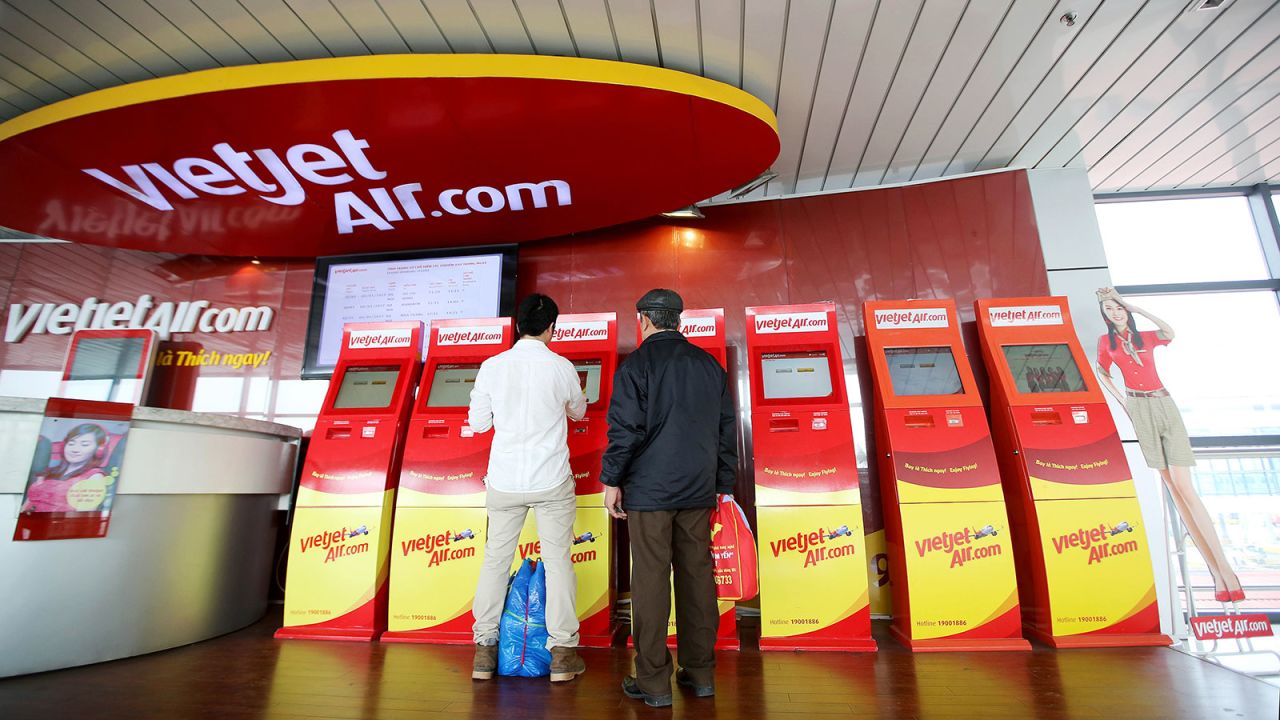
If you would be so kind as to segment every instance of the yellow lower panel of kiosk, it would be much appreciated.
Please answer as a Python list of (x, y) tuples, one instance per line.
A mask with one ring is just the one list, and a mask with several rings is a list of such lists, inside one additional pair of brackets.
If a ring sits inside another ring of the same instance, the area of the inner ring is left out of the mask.
[(1052, 638), (1041, 638), (1056, 645), (1066, 636), (1096, 636), (1077, 640), (1079, 644), (1104, 645), (1108, 635), (1151, 636), (1151, 643), (1138, 640), (1121, 644), (1168, 644), (1168, 638), (1159, 635), (1159, 616), (1149, 547), (1140, 507), (1136, 497), (1039, 501), (1035, 503), (1044, 560), (1044, 577), (1047, 585)]
[(485, 508), (430, 508), (398, 507), (395, 516), (395, 540), (391, 549), (392, 554), (389, 611), (389, 631), (383, 640), (465, 644), (472, 643), (472, 604), (479, 578), (487, 529)]
[(866, 556), (861, 505), (790, 507), (757, 507), (759, 572), (761, 591), (761, 650), (875, 650), (876, 646), (870, 635), (870, 615)]
[(1021, 623), (1018, 611), (1018, 592), (1011, 538), (1004, 502), (981, 502), (903, 504), (898, 507), (903, 527), (904, 557), (908, 576), (903, 581), (910, 608), (909, 618), (894, 618), (895, 633), (905, 641), (934, 640), (962, 636), (978, 649), (983, 640), (1016, 639), (1017, 649), (1031, 649), (1021, 636)]
[(390, 530), (391, 506), (298, 508), (293, 519), (285, 592), (284, 627), (277, 637), (355, 640), (372, 640), (383, 628)]

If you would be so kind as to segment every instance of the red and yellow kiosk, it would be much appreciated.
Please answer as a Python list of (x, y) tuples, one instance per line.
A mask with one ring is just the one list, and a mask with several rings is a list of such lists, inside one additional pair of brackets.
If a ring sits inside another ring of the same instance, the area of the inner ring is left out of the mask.
[(746, 308), (747, 342), (752, 408), (751, 412), (758, 534), (762, 650), (835, 650), (874, 651), (877, 645), (871, 637), (869, 597), (861, 502), (841, 349), (833, 303)]
[[(582, 421), (568, 421), (568, 441), (571, 468), (576, 486), (578, 508), (574, 528), (575, 536), (571, 556), (577, 579), (576, 596), (580, 626), (580, 644), (585, 647), (609, 647), (613, 634), (612, 609), (614, 596), (613, 559), (614, 536), (611, 519), (603, 505), (603, 486), (599, 481), (602, 457), (607, 444), (607, 414), (617, 360), (617, 316), (611, 313), (561, 314), (557, 321), (548, 347), (574, 364), (589, 402)], [(534, 515), (530, 513), (526, 520), (513, 565), (513, 570), (526, 558), (541, 558)]]
[[(723, 308), (709, 309), (686, 309), (681, 314), (680, 332), (694, 345), (708, 352), (727, 370), (727, 346)], [(736, 603), (729, 600), (717, 600), (720, 619), (717, 634), (716, 649), (739, 650), (741, 646), (736, 627)], [(673, 588), (671, 609), (668, 620), (668, 646), (675, 647), (677, 643), (674, 592)], [(640, 335), (640, 320), (637, 314), (637, 343), (642, 342)]]
[(913, 651), (1030, 650), (1030, 645), (1021, 635), (1021, 619), (1010, 532), (999, 470), (985, 411), (962, 340), (955, 304), (950, 300), (867, 301), (864, 305), (867, 353), (874, 387), (876, 448), (891, 570), (894, 636)]
[(487, 527), (484, 483), (493, 433), (473, 433), (468, 425), (469, 397), (482, 362), (512, 346), (513, 330), (510, 318), (432, 320), (425, 367), (408, 430), (397, 494), (391, 555), (388, 632), (382, 634), (382, 641), (464, 644), (472, 643), (472, 603), (481, 568)]
[(1096, 647), (1170, 644), (1170, 638), (1159, 633), (1159, 613), (1147, 538), (1130, 470), (1109, 409), (1072, 326), (1066, 297), (984, 299), (975, 303), (983, 356), (991, 381), (991, 404), (993, 432), (1010, 513), (1025, 632), (1054, 647)]
[(276, 638), (293, 638), (371, 641), (387, 628), (387, 583), (393, 506), (413, 389), (421, 369), (422, 323), (415, 322), (355, 323), (344, 326), (341, 351), (304, 462), (294, 511), (285, 592), (284, 626), (276, 634)]

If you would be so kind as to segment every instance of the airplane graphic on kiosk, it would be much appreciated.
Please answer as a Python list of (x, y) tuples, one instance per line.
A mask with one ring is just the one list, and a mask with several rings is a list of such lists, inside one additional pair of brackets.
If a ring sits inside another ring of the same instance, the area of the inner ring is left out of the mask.
[(392, 513), (412, 395), (421, 368), (422, 326), (421, 321), (345, 324), (341, 350), (305, 459), (294, 510), (285, 593), (284, 626), (274, 634), (278, 638), (372, 641), (387, 628), (387, 583)]

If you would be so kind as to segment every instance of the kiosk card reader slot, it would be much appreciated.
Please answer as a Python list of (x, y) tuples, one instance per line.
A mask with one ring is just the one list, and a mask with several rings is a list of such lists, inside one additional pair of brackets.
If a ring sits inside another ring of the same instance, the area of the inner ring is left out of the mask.
[(867, 348), (873, 383), (877, 461), (886, 529), (892, 591), (894, 637), (914, 651), (1030, 650), (1029, 642), (1023, 639), (1011, 540), (998, 467), (983, 406), (963, 344), (955, 304), (950, 300), (869, 301), (863, 305)]
[(382, 641), (466, 644), (472, 643), (472, 603), (482, 561), (486, 529), (484, 482), (493, 433), (471, 433), (468, 423), (470, 395), (482, 362), (512, 347), (513, 329), (510, 318), (432, 320), (425, 365), (409, 426), (396, 505), (390, 571), (389, 625)]
[[(1089, 365), (1072, 325), (1066, 297), (978, 300), (975, 306), (984, 361), (990, 377), (993, 432), (1009, 506), (1025, 633), (1054, 647), (1092, 647), (1171, 644), (1159, 631), (1159, 613), (1146, 534), (1130, 470), (1111, 415), (1095, 377), (1085, 372)], [(1122, 526), (1131, 531), (1112, 535), (1109, 529)]]
[(387, 628), (387, 577), (393, 508), (413, 390), (421, 367), (422, 325), (416, 322), (346, 324), (341, 349), (304, 463), (293, 516), (285, 594), (284, 626), (275, 635), (279, 638), (294, 638), (372, 641)]
[(762, 650), (833, 650), (874, 651), (877, 643), (871, 638), (868, 572), (859, 488), (841, 346), (833, 303), (746, 308), (747, 349), (751, 387), (751, 411), (757, 511)]

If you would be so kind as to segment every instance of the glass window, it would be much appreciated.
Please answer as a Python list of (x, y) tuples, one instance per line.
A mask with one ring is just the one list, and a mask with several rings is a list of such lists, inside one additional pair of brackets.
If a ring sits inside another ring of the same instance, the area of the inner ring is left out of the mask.
[[(1280, 434), (1280, 348), (1280, 310), (1275, 293), (1266, 291), (1224, 293), (1134, 296), (1125, 299), (1170, 324), (1175, 334), (1172, 343), (1154, 351), (1156, 372), (1179, 406), (1190, 436), (1212, 436)], [(1155, 330), (1155, 324), (1138, 314), (1138, 330)], [(1113, 371), (1113, 376), (1119, 384), (1120, 373)]]
[[(1193, 480), (1223, 544), (1224, 554), (1246, 588), (1252, 585), (1274, 584), (1280, 569), (1280, 501), (1275, 483), (1280, 474), (1280, 457), (1200, 457), (1193, 471)], [(1213, 580), (1201, 555), (1192, 543), (1187, 543), (1188, 560), (1199, 608), (1215, 608), (1212, 598)], [(1250, 610), (1275, 607), (1276, 599), (1258, 591), (1250, 594)]]
[(192, 410), (196, 412), (229, 413), (242, 413), (242, 395), (245, 379), (240, 377), (228, 377), (202, 376), (197, 378)]
[(1267, 279), (1270, 275), (1253, 221), (1247, 197), (1229, 197), (1104, 203), (1095, 205), (1113, 284), (1120, 285)]

